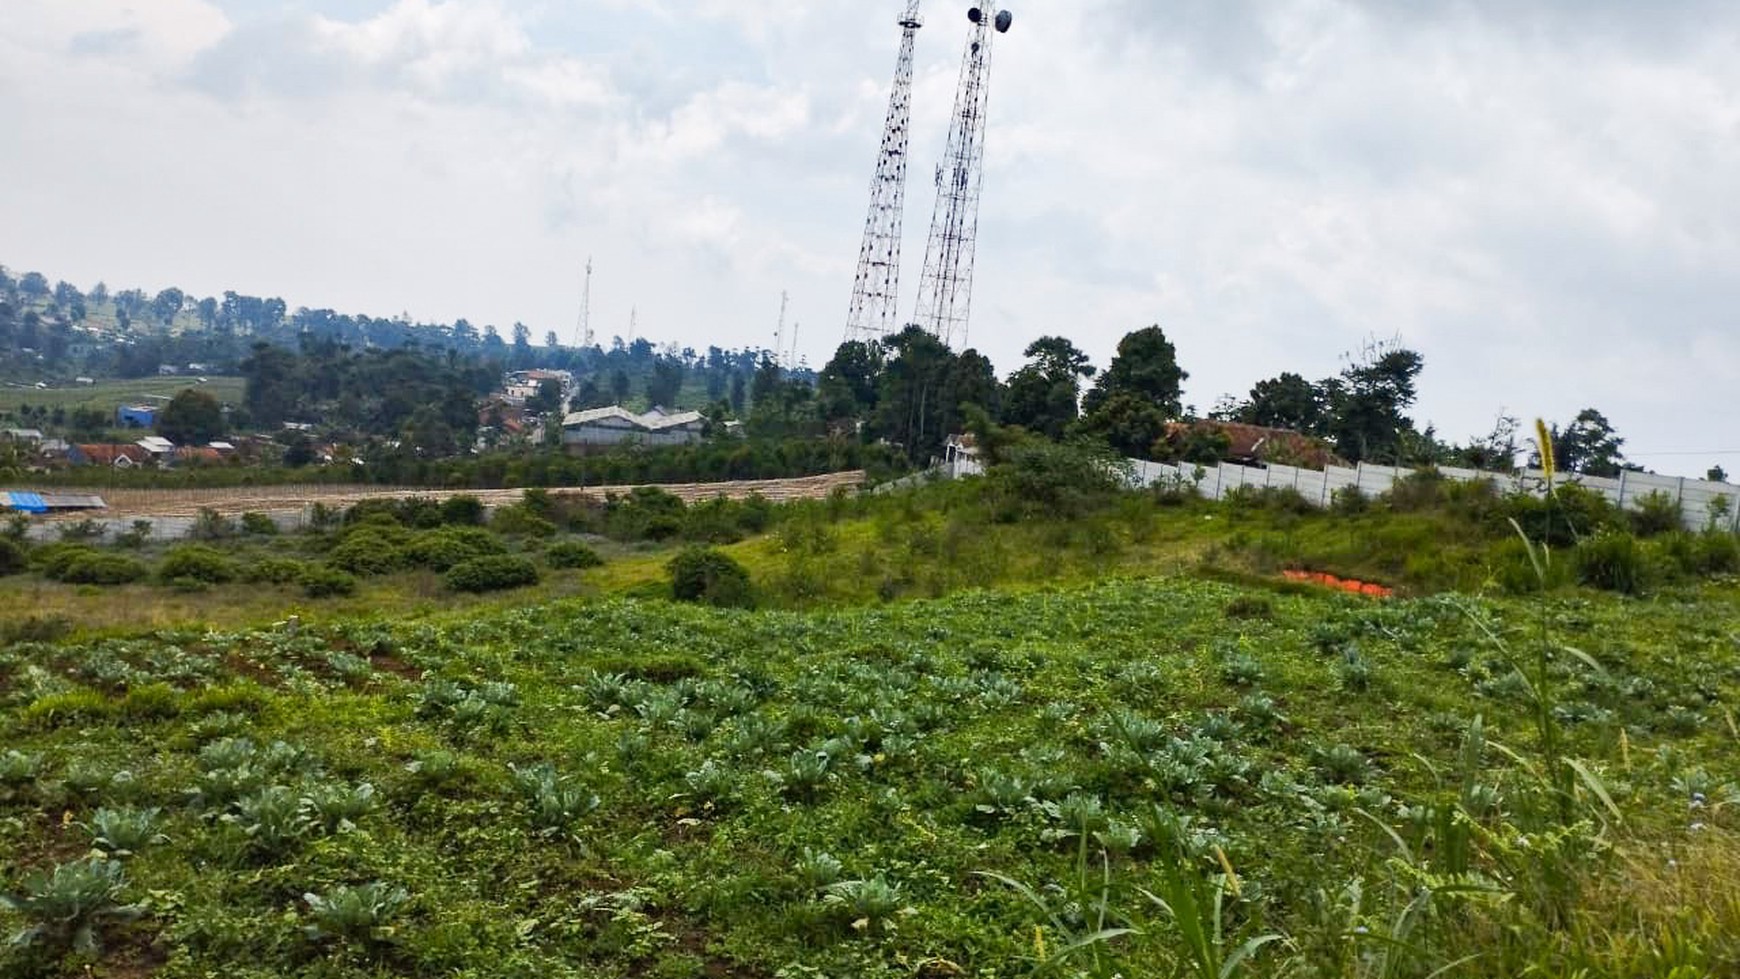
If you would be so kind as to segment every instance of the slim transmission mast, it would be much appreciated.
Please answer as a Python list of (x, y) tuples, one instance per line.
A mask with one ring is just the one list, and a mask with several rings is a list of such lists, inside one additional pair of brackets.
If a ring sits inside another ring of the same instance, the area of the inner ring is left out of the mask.
[(898, 290), (904, 198), (906, 183), (916, 35), (923, 23), (919, 15), (920, 0), (909, 0), (900, 21), (902, 38), (895, 76), (876, 172), (870, 188), (870, 203), (847, 324), (846, 341), (874, 341), (899, 329)]
[(1014, 18), (1008, 10), (999, 11), (993, 1), (970, 7), (967, 18), (972, 22), (951, 124), (945, 161), (937, 170), (937, 192), (915, 320), (950, 347), (967, 340), (981, 188), (992, 43), (995, 33), (1007, 33)]
[(581, 347), (589, 348), (594, 345), (595, 337), (590, 314), (590, 288), (593, 270), (592, 260), (589, 256), (586, 267), (585, 282), (582, 303), (577, 330)]

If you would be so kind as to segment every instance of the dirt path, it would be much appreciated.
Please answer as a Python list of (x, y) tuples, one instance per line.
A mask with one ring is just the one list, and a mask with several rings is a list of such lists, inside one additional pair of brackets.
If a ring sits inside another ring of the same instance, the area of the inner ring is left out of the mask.
[[(458, 495), (475, 496), (491, 507), (515, 503), (523, 497), (524, 489), (480, 490), (447, 490), (408, 488), (365, 489), (355, 486), (306, 485), (199, 489), (151, 489), (80, 490), (99, 494), (108, 505), (106, 511), (58, 516), (54, 520), (194, 517), (204, 508), (232, 517), (247, 512), (285, 512), (317, 503), (336, 508), (349, 507), (366, 500), (413, 497), (443, 499)], [(657, 487), (690, 502), (718, 497), (739, 499), (758, 494), (772, 501), (825, 498), (839, 489), (856, 489), (866, 481), (862, 470), (813, 477), (772, 480), (663, 485)], [(552, 496), (586, 496), (601, 499), (607, 494), (626, 494), (634, 486), (600, 486), (596, 487), (549, 487)]]

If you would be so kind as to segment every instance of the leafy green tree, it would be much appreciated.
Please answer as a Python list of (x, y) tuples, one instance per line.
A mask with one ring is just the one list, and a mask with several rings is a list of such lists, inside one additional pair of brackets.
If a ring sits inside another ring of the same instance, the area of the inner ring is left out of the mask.
[(1325, 390), (1296, 373), (1284, 373), (1275, 378), (1259, 382), (1252, 390), (1248, 401), (1236, 407), (1233, 420), (1249, 424), (1292, 430), (1307, 434), (1320, 434), (1328, 421), (1328, 408)]
[(176, 394), (158, 414), (155, 427), (159, 435), (179, 445), (202, 445), (221, 437), (225, 430), (225, 422), (221, 405), (212, 395), (195, 389), (186, 389)]
[(301, 376), (302, 360), (294, 353), (271, 344), (261, 343), (254, 346), (252, 355), (239, 366), (246, 383), (244, 402), (258, 425), (274, 428), (297, 412), (304, 386)]
[(1127, 334), (1120, 342), (1116, 355), (1083, 400), (1083, 411), (1090, 414), (1117, 394), (1127, 394), (1152, 405), (1169, 419), (1178, 417), (1181, 412), (1181, 387), (1189, 375), (1178, 365), (1175, 347), (1166, 337), (1162, 329), (1157, 325)]
[(1722, 465), (1718, 465), (1711, 468), (1706, 475), (1706, 480), (1712, 482), (1728, 482), (1728, 474)]
[(881, 345), (848, 340), (841, 345), (821, 373), (818, 382), (818, 399), (822, 418), (829, 422), (866, 417), (876, 406), (878, 375), (883, 367)]
[(153, 315), (163, 324), (168, 325), (172, 323), (176, 314), (180, 312), (185, 301), (185, 295), (180, 289), (171, 287), (158, 292), (151, 305)]
[(1349, 460), (1401, 464), (1405, 437), (1415, 429), (1412, 421), (1405, 413), (1417, 399), (1416, 381), (1424, 366), (1423, 356), (1393, 340), (1372, 343), (1344, 369), (1340, 376), (1321, 385), (1330, 409), (1326, 434), (1333, 440), (1338, 454)]
[[(1586, 408), (1568, 425), (1561, 427), (1556, 424), (1549, 429), (1558, 471), (1605, 478), (1618, 478), (1626, 464), (1621, 450), (1625, 440), (1617, 435), (1605, 415), (1593, 408)], [(1538, 466), (1540, 461), (1536, 452), (1533, 464)]]
[(85, 405), (75, 407), (69, 417), (68, 424), (75, 438), (87, 440), (99, 437), (109, 426), (109, 415), (100, 409)]
[(562, 389), (559, 381), (552, 379), (546, 379), (539, 382), (537, 392), (526, 401), (525, 408), (532, 413), (544, 414), (558, 410), (561, 406)]
[(1129, 391), (1119, 391), (1098, 404), (1095, 410), (1085, 416), (1081, 424), (1081, 431), (1102, 440), (1123, 456), (1147, 459), (1156, 458), (1156, 445), (1164, 440), (1170, 419), (1165, 411), (1148, 399)]
[(1093, 377), (1095, 372), (1086, 355), (1065, 337), (1049, 336), (1035, 341), (1024, 351), (1029, 362), (1010, 377), (1004, 404), (1004, 421), (1054, 439), (1061, 438), (1066, 429), (1079, 418), (1082, 379)]
[(911, 461), (920, 462), (939, 454), (948, 433), (958, 430), (959, 402), (954, 399), (955, 357), (939, 339), (917, 326), (909, 326), (883, 343), (888, 358), (878, 381), (877, 401), (867, 433), (901, 447)]
[(677, 402), (683, 383), (685, 371), (682, 362), (669, 358), (662, 358), (654, 363), (651, 377), (647, 384), (647, 394), (650, 404), (667, 408), (673, 407)]

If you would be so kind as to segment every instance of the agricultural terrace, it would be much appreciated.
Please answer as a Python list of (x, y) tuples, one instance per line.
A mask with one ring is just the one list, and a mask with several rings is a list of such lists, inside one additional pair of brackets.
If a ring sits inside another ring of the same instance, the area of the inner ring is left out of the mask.
[[(1056, 478), (1084, 468), (1018, 456), (985, 479), (884, 497), (769, 506), (630, 501), (566, 511), (533, 494), (499, 527), (427, 506), (375, 507), (305, 536), (211, 536), (202, 555), (133, 551), (146, 576), (120, 587), (55, 581), (29, 553), (21, 576), (44, 595), (185, 599), (186, 624), (148, 626), (8, 611), (0, 664), (0, 826), (7, 976), (307, 977), (898, 976), (1727, 976), (1740, 969), (1738, 696), (1740, 596), (1715, 535), (1647, 534), (1573, 496), (1543, 503), (1427, 486), (1313, 515), (1276, 493), (1219, 505)], [(291, 583), (203, 582), (218, 560), (251, 567), (272, 548), (390, 599), (374, 610)], [(1382, 601), (1281, 578), (1289, 567), (1388, 583), (1401, 597)], [(357, 539), (394, 558), (370, 570)], [(1546, 548), (1569, 525), (1585, 538)], [(1544, 531), (1525, 545), (1508, 523)]]

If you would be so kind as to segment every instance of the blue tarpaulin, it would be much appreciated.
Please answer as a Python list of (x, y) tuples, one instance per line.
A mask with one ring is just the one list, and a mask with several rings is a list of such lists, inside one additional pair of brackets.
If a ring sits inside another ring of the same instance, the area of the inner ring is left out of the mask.
[(1, 497), (10, 509), (35, 514), (43, 514), (48, 512), (48, 507), (41, 495), (33, 493), (12, 492), (8, 493), (0, 493)]

